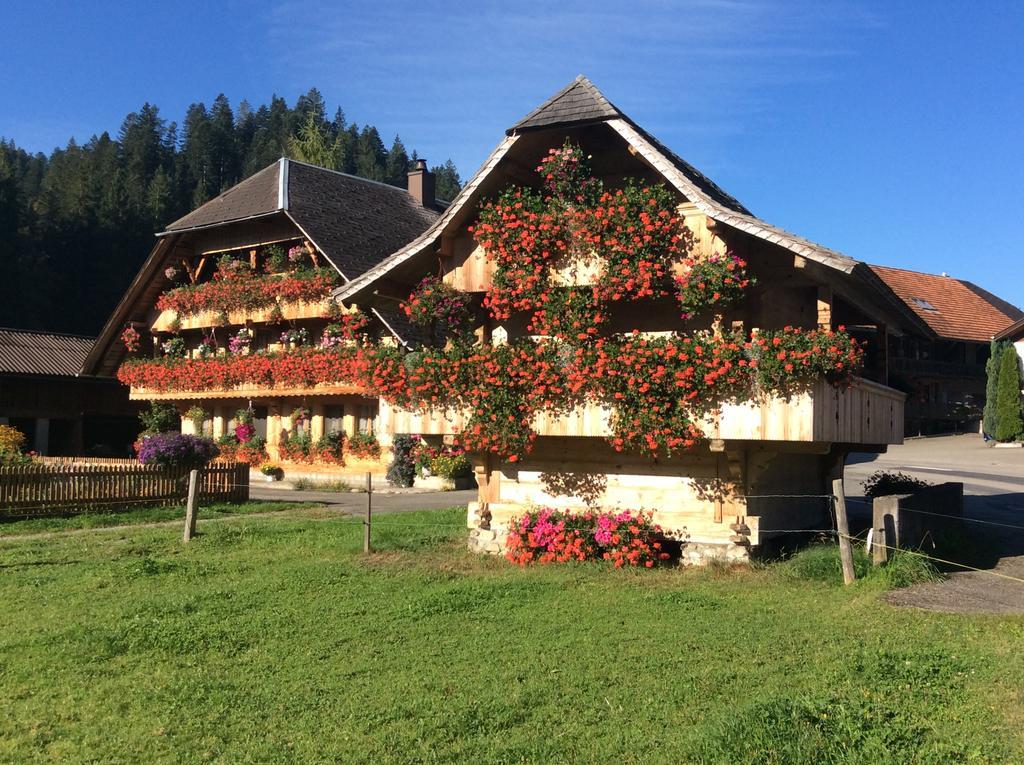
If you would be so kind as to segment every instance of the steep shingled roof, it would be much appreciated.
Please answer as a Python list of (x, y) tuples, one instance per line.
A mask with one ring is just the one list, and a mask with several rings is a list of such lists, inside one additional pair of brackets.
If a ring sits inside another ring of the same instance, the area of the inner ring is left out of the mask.
[(424, 231), (437, 219), (443, 207), (426, 208), (415, 200), (405, 189), (289, 159), (283, 158), (221, 194), (168, 226), (162, 235), (228, 224), (284, 212), (306, 233), (347, 279), (357, 276)]
[(404, 189), (294, 161), (288, 161), (287, 213), (348, 279), (358, 276), (425, 231), (439, 216), (441, 208), (426, 208)]
[(871, 264), (872, 271), (923, 321), (941, 338), (982, 342), (987, 342), (995, 335), (1005, 330), (1014, 322), (1024, 318), (1024, 312), (970, 282), (949, 277)]
[(56, 333), (0, 328), (0, 374), (19, 374), (73, 376), (78, 374), (94, 342), (94, 338)]
[(237, 184), (166, 227), (165, 233), (176, 232), (222, 224), (275, 213), (282, 209), (280, 194), (280, 174), (288, 160), (282, 159)]
[(508, 135), (533, 128), (544, 128), (555, 124), (565, 125), (625, 117), (584, 75), (579, 75), (574, 81), (545, 101), (506, 131)]

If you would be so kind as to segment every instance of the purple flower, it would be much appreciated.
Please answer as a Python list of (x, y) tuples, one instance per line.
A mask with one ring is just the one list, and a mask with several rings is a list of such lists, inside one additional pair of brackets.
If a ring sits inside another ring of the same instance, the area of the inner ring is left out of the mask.
[(218, 449), (212, 440), (188, 434), (174, 433), (162, 433), (144, 438), (138, 448), (138, 458), (141, 464), (153, 464), (169, 467), (200, 468), (218, 455)]

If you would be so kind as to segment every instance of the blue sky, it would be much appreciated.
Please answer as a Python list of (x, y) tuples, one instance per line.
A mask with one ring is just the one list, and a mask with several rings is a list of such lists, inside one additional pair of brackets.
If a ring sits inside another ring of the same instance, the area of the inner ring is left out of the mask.
[(395, 133), (433, 162), (453, 157), (466, 179), (512, 123), (579, 73), (587, 74), (611, 100), (761, 217), (862, 260), (965, 277), (1024, 307), (1024, 235), (1019, 224), (1024, 198), (1024, 104), (1024, 6), (1009, 2), (849, 2), (765, 0), (685, 0), (678, 2), (405, 2), (345, 3), (314, 0), (268, 2), (84, 3), (7, 0), (0, 32), (0, 134), (32, 150), (44, 150), (106, 130), (115, 133), (123, 116), (147, 100), (158, 104), (165, 118), (180, 121), (188, 104), (226, 92), (234, 106), (244, 98), (259, 104), (276, 92), (290, 101), (313, 85), (322, 91), (331, 109), (340, 104), (351, 121), (376, 123), (388, 142)]

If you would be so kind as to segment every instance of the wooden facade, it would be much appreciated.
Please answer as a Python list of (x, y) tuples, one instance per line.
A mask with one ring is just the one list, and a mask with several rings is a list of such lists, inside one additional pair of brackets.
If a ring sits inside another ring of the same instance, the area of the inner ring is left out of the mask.
[[(693, 561), (715, 556), (742, 558), (783, 532), (830, 523), (831, 477), (838, 476), (848, 451), (879, 451), (902, 441), (905, 395), (885, 385), (885, 349), (873, 349), (862, 378), (837, 389), (823, 381), (788, 395), (726, 404), (702, 424), (705, 441), (693, 449), (660, 458), (615, 449), (608, 443), (610, 411), (594, 404), (566, 413), (540, 413), (532, 424), (538, 436), (530, 453), (515, 462), (479, 453), (473, 458), (479, 498), (467, 508), (471, 548), (500, 553), (510, 518), (540, 505), (567, 508), (595, 507), (654, 511), (654, 519), (681, 541)], [(461, 291), (480, 294), (489, 289), (496, 267), (468, 232), (480, 203), (510, 185), (535, 185), (538, 159), (567, 140), (579, 146), (606, 187), (616, 188), (627, 177), (665, 185), (678, 193), (678, 212), (693, 236), (692, 256), (733, 252), (744, 259), (756, 281), (740, 302), (720, 312), (699, 315), (683, 324), (676, 301), (666, 299), (610, 304), (607, 333), (639, 332), (649, 336), (677, 332), (737, 330), (749, 334), (786, 327), (835, 329), (844, 324), (880, 335), (900, 329), (899, 314), (889, 308), (858, 262), (764, 223), (633, 124), (582, 78), (544, 105), (512, 130), (445, 216), (426, 234), (341, 291), (341, 299), (369, 308), (408, 290), (426, 274), (441, 272), (446, 283)], [(452, 438), (466, 422), (461, 412), (407, 412), (383, 404), (381, 411), (383, 429), (393, 433), (419, 433), (433, 439)], [(603, 264), (585, 256), (554, 264), (552, 286), (591, 285)], [(476, 332), (482, 342), (499, 344), (527, 335), (525, 318), (514, 316), (505, 323), (485, 319)]]
[[(410, 171), (410, 189), (401, 189), (283, 158), (167, 227), (84, 364), (88, 374), (113, 375), (128, 354), (118, 335), (129, 326), (143, 338), (139, 356), (161, 356), (162, 344), (173, 338), (184, 342), (184, 364), (228, 357), (230, 338), (246, 327), (252, 334), (251, 346), (236, 353), (280, 352), (286, 348), (283, 331), (305, 331), (306, 338), (288, 344), (319, 345), (327, 325), (339, 321), (338, 307), (327, 293), (308, 300), (277, 298), (273, 305), (264, 301), (248, 309), (206, 310), (182, 315), (158, 308), (159, 297), (177, 285), (165, 272), (173, 268), (186, 277), (177, 282), (197, 286), (218, 278), (218, 261), (225, 256), (239, 262), (266, 281), (285, 276), (296, 267), (279, 258), (292, 247), (311, 261), (306, 267), (321, 269), (343, 284), (428, 227), (445, 205), (434, 199), (432, 177), (422, 162)], [(387, 461), (388, 435), (377, 428), (377, 399), (348, 384), (325, 383), (285, 388), (242, 386), (200, 390), (131, 388), (130, 400), (172, 402), (182, 416), (182, 430), (221, 439), (233, 435), (235, 412), (245, 409), (252, 411), (256, 435), (265, 440), (268, 457), (278, 462), (296, 453), (284, 450), (291, 437), (300, 433), (314, 443), (329, 434), (366, 437), (376, 435), (384, 453), (370, 464), (364, 459), (346, 458), (348, 472), (370, 469), (382, 474)], [(385, 337), (384, 342), (397, 342), (383, 312), (370, 312), (368, 331)], [(346, 473), (334, 453), (320, 467), (329, 472)], [(185, 413), (196, 406), (205, 412), (205, 420), (195, 424)], [(308, 410), (310, 416), (296, 424), (290, 416), (295, 409)], [(294, 469), (306, 471), (318, 469), (304, 462)], [(217, 348), (212, 352), (203, 345), (212, 338)], [(270, 259), (276, 248), (278, 261)]]

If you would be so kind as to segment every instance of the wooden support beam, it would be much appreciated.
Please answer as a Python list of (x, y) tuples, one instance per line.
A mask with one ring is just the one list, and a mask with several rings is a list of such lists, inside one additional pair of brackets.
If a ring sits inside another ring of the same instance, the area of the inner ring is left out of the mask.
[(824, 330), (831, 330), (833, 321), (833, 311), (834, 295), (831, 287), (823, 286), (819, 286), (817, 300), (817, 320), (818, 328)]

